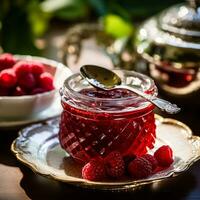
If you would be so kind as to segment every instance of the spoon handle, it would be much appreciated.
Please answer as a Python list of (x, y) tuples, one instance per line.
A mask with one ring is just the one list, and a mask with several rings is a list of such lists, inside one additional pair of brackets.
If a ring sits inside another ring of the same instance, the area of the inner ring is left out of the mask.
[(119, 86), (116, 88), (120, 88), (127, 89), (137, 94), (153, 104), (157, 107), (163, 111), (168, 112), (166, 113), (173, 114), (178, 113), (181, 109), (175, 104), (173, 104), (166, 100), (159, 98), (158, 97), (147, 94), (135, 88), (128, 86)]

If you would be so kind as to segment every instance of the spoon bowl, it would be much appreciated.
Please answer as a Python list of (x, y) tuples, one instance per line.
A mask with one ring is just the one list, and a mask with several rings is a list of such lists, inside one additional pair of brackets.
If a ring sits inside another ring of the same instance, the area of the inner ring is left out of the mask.
[(121, 85), (122, 83), (121, 79), (117, 74), (112, 71), (102, 67), (94, 65), (85, 65), (80, 68), (81, 75), (93, 86), (100, 89), (107, 90), (113, 89), (117, 86)]
[(90, 84), (96, 88), (103, 90), (123, 89), (126, 89), (131, 91), (145, 99), (150, 102), (163, 111), (164, 111), (170, 114), (174, 114), (179, 112), (180, 108), (175, 104), (170, 103), (170, 102), (152, 95), (144, 93), (144, 92), (134, 87), (128, 86), (123, 84), (120, 77), (117, 74), (110, 70), (99, 66), (93, 65), (85, 65), (80, 68), (80, 73), (88, 82)]

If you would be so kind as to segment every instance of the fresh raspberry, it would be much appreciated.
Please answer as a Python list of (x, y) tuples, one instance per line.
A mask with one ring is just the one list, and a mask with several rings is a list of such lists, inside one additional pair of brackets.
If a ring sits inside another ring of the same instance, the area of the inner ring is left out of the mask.
[(18, 77), (20, 78), (21, 77), (25, 75), (30, 73), (31, 71), (31, 63), (26, 61), (20, 61), (16, 63), (13, 67), (13, 69), (14, 69), (17, 76)]
[(102, 180), (105, 176), (105, 169), (104, 164), (101, 160), (97, 159), (93, 159), (85, 165), (82, 169), (82, 176), (83, 178), (91, 181), (95, 181)]
[(153, 171), (157, 168), (158, 164), (158, 163), (154, 156), (153, 156), (149, 154), (146, 154), (141, 157), (149, 161), (152, 165), (152, 169)]
[(0, 57), (0, 71), (5, 69), (10, 68), (16, 63), (16, 61), (12, 54), (8, 53), (3, 53), (5, 54), (1, 54)]
[(152, 164), (147, 160), (142, 157), (138, 157), (129, 164), (128, 169), (129, 173), (133, 178), (138, 179), (146, 178), (150, 175), (152, 174)]
[(10, 92), (8, 88), (2, 87), (0, 87), (0, 96), (9, 96)]
[(31, 92), (30, 94), (33, 95), (46, 92), (43, 88), (34, 88)]
[(45, 68), (43, 64), (39, 62), (34, 61), (34, 62), (31, 63), (31, 71), (35, 77), (36, 77), (40, 76), (44, 71), (45, 73)]
[(54, 89), (53, 82), (53, 77), (50, 73), (46, 72), (45, 72), (41, 74), (39, 78), (39, 82), (41, 87), (47, 91), (53, 90)]
[(118, 178), (122, 176), (125, 172), (125, 164), (122, 156), (119, 151), (114, 151), (110, 153), (105, 159), (105, 166), (108, 177), (109, 176), (113, 178)]
[(13, 96), (19, 96), (26, 95), (25, 91), (21, 88), (22, 87), (17, 86), (14, 91), (13, 94)]
[(127, 155), (123, 157), (123, 159), (126, 167), (127, 166), (128, 166), (130, 162), (134, 160), (136, 157), (135, 155)]
[(174, 160), (173, 159), (173, 152), (171, 148), (169, 147), (171, 146), (165, 145), (161, 146), (154, 154), (154, 156), (157, 161), (159, 166), (164, 167), (168, 167), (172, 164)]
[(3, 87), (10, 88), (15, 86), (17, 82), (17, 78), (15, 73), (14, 70), (10, 69), (5, 69), (1, 71), (0, 74), (0, 86)]
[(29, 74), (25, 74), (19, 78), (18, 83), (18, 84), (22, 89), (27, 90), (32, 90), (36, 85), (36, 81), (34, 77), (31, 73), (27, 73)]

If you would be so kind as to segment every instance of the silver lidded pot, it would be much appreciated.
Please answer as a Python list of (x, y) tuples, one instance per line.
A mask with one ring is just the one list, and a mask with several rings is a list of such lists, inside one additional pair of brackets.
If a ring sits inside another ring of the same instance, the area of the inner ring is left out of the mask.
[(200, 0), (188, 0), (187, 2), (173, 6), (144, 22), (144, 24), (139, 28), (136, 40), (137, 50), (138, 53), (148, 66), (148, 71), (151, 77), (156, 81), (158, 86), (162, 89), (162, 91), (170, 97), (177, 100), (200, 105)]

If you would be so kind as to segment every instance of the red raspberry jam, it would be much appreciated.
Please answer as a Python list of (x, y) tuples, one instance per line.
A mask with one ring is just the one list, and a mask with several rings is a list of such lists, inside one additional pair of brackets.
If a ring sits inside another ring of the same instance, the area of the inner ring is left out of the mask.
[[(104, 157), (114, 150), (120, 151), (122, 155), (142, 155), (146, 153), (148, 149), (152, 149), (154, 147), (155, 137), (155, 122), (153, 110), (154, 106), (135, 94), (127, 90), (117, 89), (110, 91), (105, 91), (94, 89), (78, 74), (74, 74), (66, 80), (62, 89), (61, 92), (63, 111), (61, 117), (59, 136), (61, 146), (77, 161), (86, 162), (93, 158), (100, 157)], [(148, 77), (135, 72), (116, 70), (116, 72), (122, 79), (124, 84), (131, 85), (153, 95), (157, 95), (157, 89), (152, 80)]]

